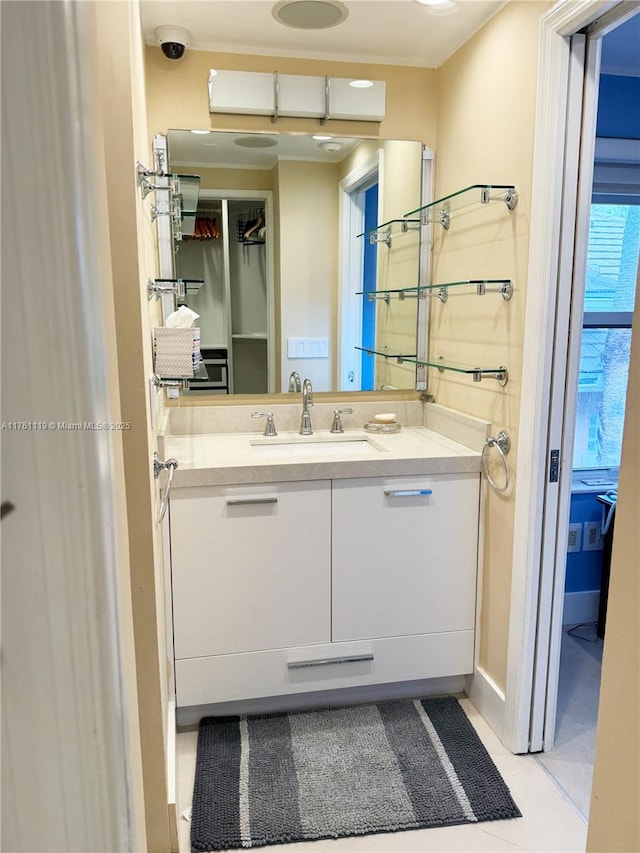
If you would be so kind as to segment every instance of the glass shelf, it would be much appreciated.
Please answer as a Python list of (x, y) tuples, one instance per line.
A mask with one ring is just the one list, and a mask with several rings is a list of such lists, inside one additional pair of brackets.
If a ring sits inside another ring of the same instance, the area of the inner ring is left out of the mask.
[(392, 236), (406, 233), (419, 231), (421, 220), (418, 218), (409, 219), (408, 215), (400, 219), (394, 219), (376, 226), (375, 228), (368, 230), (357, 235), (357, 238), (368, 236), (370, 243), (374, 244), (379, 243), (385, 243), (389, 248), (392, 243)]
[(505, 204), (509, 210), (515, 210), (518, 200), (518, 194), (515, 186), (509, 185), (475, 184), (450, 194), (405, 214), (405, 219), (413, 218), (418, 214), (423, 224), (440, 223), (445, 230), (449, 229), (452, 215), (472, 206), (489, 204), (493, 202), (499, 201)]
[(194, 382), (197, 384), (200, 381), (209, 381), (209, 376), (204, 361), (200, 360), (198, 367), (192, 375), (186, 376), (169, 377), (154, 375), (154, 384), (158, 387), (181, 387), (185, 390), (188, 386), (187, 383)]
[(377, 291), (358, 291), (355, 295), (368, 296), (369, 301), (381, 300), (389, 304), (392, 295), (399, 299), (433, 297), (439, 298), (441, 302), (446, 302), (449, 296), (448, 289), (453, 288), (473, 287), (472, 294), (477, 295), (484, 295), (488, 292), (500, 293), (505, 301), (511, 300), (513, 292), (513, 285), (511, 280), (503, 279), (474, 279), (452, 282)]
[(400, 364), (406, 361), (407, 362), (416, 363), (416, 354), (399, 354), (377, 351), (369, 348), (365, 348), (356, 346), (355, 349), (359, 351), (364, 352), (372, 356), (378, 356), (387, 359), (391, 359), (395, 360)]
[(508, 382), (508, 368), (503, 365), (497, 368), (490, 368), (475, 366), (471, 367), (447, 360), (426, 360), (418, 359), (416, 355), (401, 354), (382, 352), (367, 348), (355, 347), (355, 349), (369, 354), (395, 360), (399, 363), (407, 362), (416, 364), (420, 366), (435, 368), (442, 372), (449, 371), (472, 376), (474, 382), (479, 382), (484, 378), (495, 378), (501, 386)]

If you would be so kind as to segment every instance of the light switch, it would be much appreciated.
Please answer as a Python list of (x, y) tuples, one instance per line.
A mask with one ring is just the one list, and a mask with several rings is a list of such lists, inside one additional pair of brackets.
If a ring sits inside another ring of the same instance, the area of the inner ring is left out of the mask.
[(328, 358), (328, 338), (288, 338), (288, 359), (319, 359)]

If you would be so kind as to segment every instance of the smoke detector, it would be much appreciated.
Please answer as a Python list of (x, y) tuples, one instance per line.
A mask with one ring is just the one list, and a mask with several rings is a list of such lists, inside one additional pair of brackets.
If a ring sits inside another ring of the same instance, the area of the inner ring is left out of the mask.
[(342, 148), (342, 144), (336, 141), (327, 141), (320, 143), (320, 147), (324, 150), (328, 152), (339, 152)]

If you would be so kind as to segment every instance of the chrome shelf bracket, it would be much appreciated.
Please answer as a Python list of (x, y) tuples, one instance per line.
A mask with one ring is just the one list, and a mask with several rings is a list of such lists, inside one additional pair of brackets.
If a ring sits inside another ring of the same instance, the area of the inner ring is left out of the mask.
[(513, 210), (517, 207), (518, 201), (518, 194), (517, 190), (513, 189), (506, 192), (503, 198), (506, 205), (509, 210)]
[(507, 301), (511, 300), (513, 293), (513, 285), (511, 281), (505, 281), (500, 288), (500, 292), (504, 300)]
[(168, 295), (176, 296), (179, 299), (184, 299), (186, 295), (186, 281), (179, 279), (172, 281), (167, 281), (147, 279), (147, 296), (149, 301), (155, 296), (157, 298)]
[(391, 230), (389, 229), (383, 233), (376, 231), (372, 232), (370, 236), (370, 244), (385, 243), (390, 249), (392, 244), (392, 239)]
[(368, 297), (369, 301), (373, 302), (378, 301), (384, 301), (388, 306), (390, 303), (390, 292), (379, 293), (375, 292), (369, 292)]
[(483, 378), (493, 378), (497, 380), (500, 386), (505, 386), (508, 381), (508, 368), (504, 365), (499, 367), (497, 371), (491, 371), (479, 369), (470, 372), (474, 382), (481, 382)]
[(155, 387), (162, 388), (162, 387), (169, 388), (177, 388), (181, 390), (189, 390), (189, 379), (164, 379), (154, 373), (153, 378), (153, 383)]

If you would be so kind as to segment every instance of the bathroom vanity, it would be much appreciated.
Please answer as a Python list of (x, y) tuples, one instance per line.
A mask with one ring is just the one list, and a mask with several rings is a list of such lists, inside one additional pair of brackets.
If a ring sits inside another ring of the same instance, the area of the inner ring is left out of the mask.
[(255, 433), (166, 435), (164, 453), (180, 459), (171, 494), (170, 511), (173, 624), (177, 705), (182, 707), (468, 674), (473, 671), (477, 585), (480, 452), (417, 424), (390, 435), (372, 435), (356, 428), (338, 436), (321, 429), (308, 437), (289, 430), (269, 439)]

